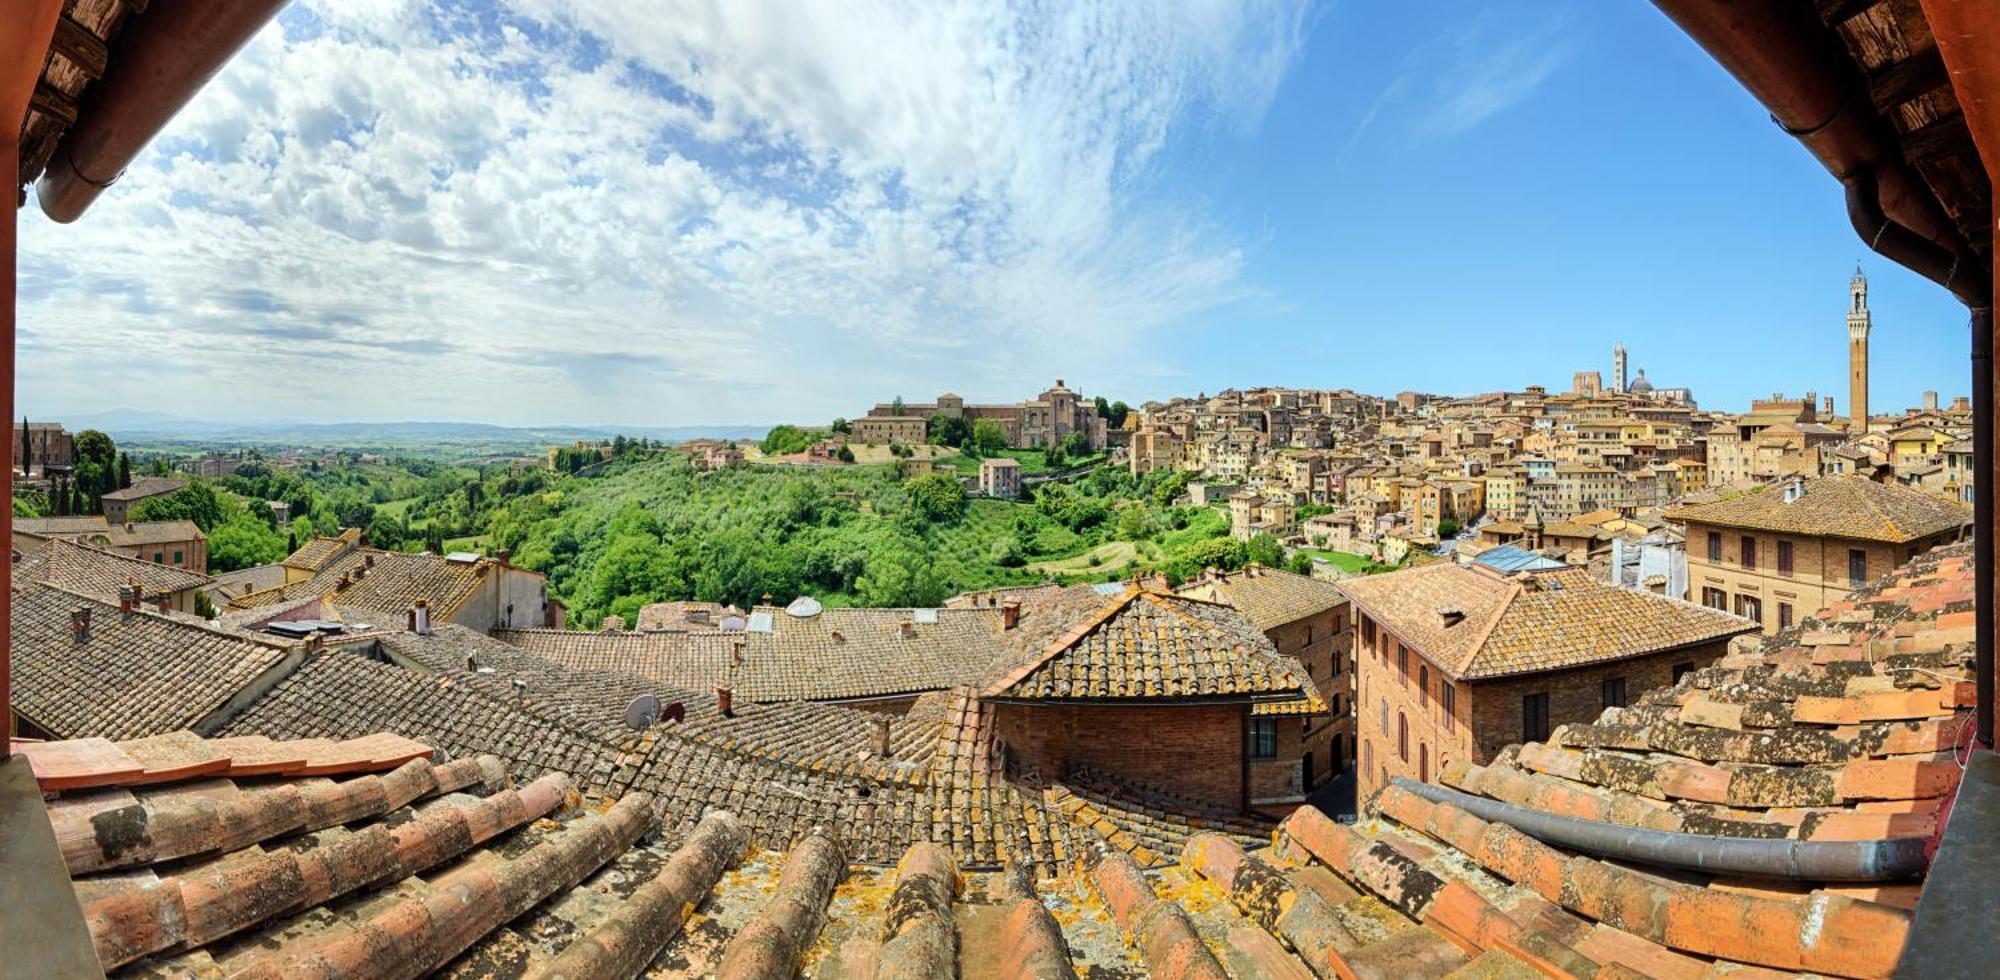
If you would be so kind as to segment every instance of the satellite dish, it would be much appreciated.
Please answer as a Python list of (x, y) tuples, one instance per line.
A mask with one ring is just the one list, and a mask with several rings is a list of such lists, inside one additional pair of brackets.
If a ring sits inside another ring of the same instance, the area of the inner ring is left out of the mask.
[(651, 694), (643, 694), (632, 700), (624, 714), (624, 722), (631, 729), (642, 731), (650, 728), (660, 719), (662, 708), (659, 699)]

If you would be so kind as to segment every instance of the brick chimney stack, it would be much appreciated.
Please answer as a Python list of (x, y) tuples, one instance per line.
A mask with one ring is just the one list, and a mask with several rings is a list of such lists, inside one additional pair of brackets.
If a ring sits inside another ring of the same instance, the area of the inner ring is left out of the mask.
[(1021, 604), (1018, 599), (1010, 598), (1001, 604), (1003, 630), (1013, 630), (1018, 626), (1021, 612)]
[(729, 687), (716, 688), (717, 704), (719, 712), (725, 717), (733, 717), (733, 692)]
[(71, 619), (71, 627), (74, 641), (78, 644), (88, 643), (91, 618), (91, 610), (87, 605), (73, 609)]
[(892, 720), (888, 717), (884, 716), (874, 719), (874, 730), (873, 734), (874, 750), (877, 756), (883, 758), (889, 758), (892, 754), (892, 745), (891, 732)]

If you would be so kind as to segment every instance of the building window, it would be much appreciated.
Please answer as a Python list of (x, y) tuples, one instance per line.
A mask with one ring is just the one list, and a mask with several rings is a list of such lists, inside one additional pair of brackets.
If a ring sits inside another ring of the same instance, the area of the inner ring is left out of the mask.
[(1848, 575), (1850, 587), (1859, 588), (1865, 585), (1868, 579), (1867, 570), (1867, 555), (1865, 549), (1850, 549), (1848, 553)]
[(1374, 768), (1373, 749), (1372, 741), (1363, 740), (1363, 762), (1362, 769)]
[(1444, 726), (1447, 731), (1453, 730), (1454, 724), (1455, 700), (1455, 690), (1449, 682), (1440, 680), (1440, 701), (1444, 719)]
[(1719, 610), (1727, 610), (1728, 606), (1727, 594), (1723, 589), (1712, 587), (1704, 587), (1702, 591), (1702, 604), (1707, 607)]
[(1379, 700), (1380, 715), (1379, 728), (1385, 735), (1389, 732), (1388, 715), (1388, 706), (1385, 697)]
[(1626, 679), (1621, 676), (1607, 679), (1602, 682), (1602, 695), (1604, 708), (1622, 707), (1627, 706)]
[(1406, 764), (1409, 760), (1408, 744), (1409, 738), (1409, 729), (1406, 716), (1399, 710), (1397, 731), (1398, 739), (1398, 756)]
[(1546, 692), (1524, 695), (1522, 700), (1523, 714), (1523, 725), (1522, 730), (1524, 742), (1544, 742), (1550, 734), (1549, 719), (1549, 696)]
[(1397, 659), (1399, 672), (1404, 683), (1408, 683), (1410, 674), (1409, 667), (1408, 649), (1399, 643), (1397, 647)]
[(1793, 624), (1793, 607), (1791, 603), (1781, 601), (1778, 605), (1778, 629), (1789, 629)]
[(1420, 703), (1428, 707), (1429, 701), (1429, 678), (1427, 665), (1419, 664), (1419, 687)]
[(1695, 664), (1691, 662), (1686, 662), (1672, 666), (1671, 673), (1671, 683), (1678, 684), (1684, 676), (1692, 672), (1695, 668)]
[(1255, 759), (1268, 759), (1275, 758), (1277, 754), (1277, 718), (1253, 718), (1251, 725), (1251, 757)]
[(1722, 562), (1722, 536), (1720, 532), (1710, 531), (1707, 536), (1707, 545), (1708, 561), (1718, 563)]
[(156, 552), (153, 558), (154, 563), (159, 564), (164, 564), (164, 553)]
[(178, 550), (173, 553), (173, 564), (178, 565), (182, 565), (184, 553)]
[(1375, 624), (1372, 619), (1362, 618), (1362, 637), (1364, 648), (1371, 651), (1375, 648), (1376, 640)]
[(1788, 540), (1780, 540), (1777, 544), (1777, 571), (1779, 575), (1788, 577), (1794, 574), (1794, 564), (1793, 543)]
[(1747, 619), (1757, 622), (1762, 624), (1761, 609), (1761, 599), (1757, 597), (1739, 594), (1736, 598), (1736, 614)]
[(1755, 570), (1757, 563), (1757, 542), (1755, 536), (1743, 535), (1740, 540), (1741, 554), (1741, 566), (1747, 570)]
[(1419, 749), (1419, 763), (1420, 781), (1429, 782), (1430, 769), (1429, 762), (1428, 747), (1424, 744), (1420, 744)]

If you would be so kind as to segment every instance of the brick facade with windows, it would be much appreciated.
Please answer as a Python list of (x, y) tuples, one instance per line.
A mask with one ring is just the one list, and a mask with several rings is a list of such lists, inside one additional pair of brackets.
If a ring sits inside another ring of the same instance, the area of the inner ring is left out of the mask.
[(1439, 565), (1341, 583), (1354, 602), (1359, 798), (1365, 800), (1395, 776), (1431, 781), (1453, 760), (1485, 765), (1508, 745), (1542, 739), (1560, 725), (1595, 721), (1606, 707), (1622, 706), (1649, 689), (1672, 684), (1679, 669), (1708, 665), (1726, 654), (1731, 638), (1755, 631), (1750, 623), (1678, 600), (1612, 587), (1576, 569), (1511, 575), (1481, 566)]

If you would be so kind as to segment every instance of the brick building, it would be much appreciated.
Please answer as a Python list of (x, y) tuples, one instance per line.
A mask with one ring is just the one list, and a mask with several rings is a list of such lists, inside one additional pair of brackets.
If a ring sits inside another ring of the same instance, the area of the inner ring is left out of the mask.
[(1360, 743), (1357, 792), (1365, 799), (1398, 775), (1428, 782), (1454, 760), (1483, 766), (1509, 744), (1546, 739), (1557, 725), (1594, 720), (1605, 707), (1615, 707), (1723, 656), (1732, 637), (1756, 631), (1753, 623), (1690, 603), (1614, 587), (1580, 569), (1509, 573), (1484, 565), (1439, 564), (1339, 583), (1356, 607), (1356, 727)]
[(24, 553), (38, 548), (40, 541), (51, 539), (69, 540), (149, 562), (170, 566), (205, 575), (207, 570), (207, 538), (194, 522), (186, 520), (111, 523), (100, 515), (17, 519), (14, 524), (14, 547)]
[(106, 520), (114, 524), (121, 524), (130, 520), (130, 510), (143, 500), (171, 493), (187, 485), (185, 480), (168, 477), (140, 477), (134, 479), (130, 486), (103, 494), (101, 498), (102, 511)]
[(1683, 505), (1666, 511), (1667, 520), (1685, 523), (1689, 570), (1687, 599), (1751, 619), (1770, 634), (1792, 626), (1801, 617), (1932, 547), (1968, 534), (1971, 508), (1914, 488), (1850, 477), (1791, 480), (1705, 503)]
[(993, 713), (991, 729), (1007, 772), (1033, 783), (1087, 778), (1152, 789), (1219, 811), (1248, 811), (1261, 799), (1297, 801), (1301, 796), (1302, 727), (1282, 720), (1328, 710), (1295, 660), (1280, 656), (1263, 633), (1238, 611), (1218, 603), (1133, 589), (1110, 603), (1085, 588), (1038, 606), (1016, 630), (978, 688), (978, 700)]
[(1094, 403), (1056, 379), (1055, 385), (1028, 401), (1011, 404), (968, 404), (957, 394), (945, 393), (929, 404), (894, 402), (876, 405), (863, 416), (851, 421), (853, 439), (866, 442), (919, 444), (926, 441), (928, 419), (934, 415), (992, 420), (1000, 425), (1011, 448), (1037, 448), (1060, 443), (1072, 433), (1083, 433), (1091, 451), (1102, 451), (1108, 444), (1107, 421), (1096, 413)]
[(980, 491), (987, 496), (1004, 499), (1018, 499), (1022, 494), (1022, 469), (1019, 462), (1009, 457), (993, 457), (982, 461), (979, 469), (978, 482)]
[[(1236, 573), (1214, 573), (1179, 590), (1182, 595), (1224, 603), (1242, 613), (1271, 642), (1280, 655), (1297, 660), (1325, 704), (1325, 711), (1297, 715), (1299, 784), (1305, 793), (1353, 765), (1354, 751), (1352, 708), (1352, 626), (1348, 599), (1331, 582), (1255, 565)], [(1281, 787), (1262, 785), (1253, 788), (1253, 804), (1262, 806), (1291, 801), (1288, 797), (1265, 796), (1266, 789), (1275, 794)], [(1276, 737), (1276, 727), (1290, 727), (1292, 719), (1273, 714), (1253, 716), (1253, 724), (1271, 727), (1270, 737)], [(1259, 784), (1277, 783), (1260, 768), (1252, 774)]]

